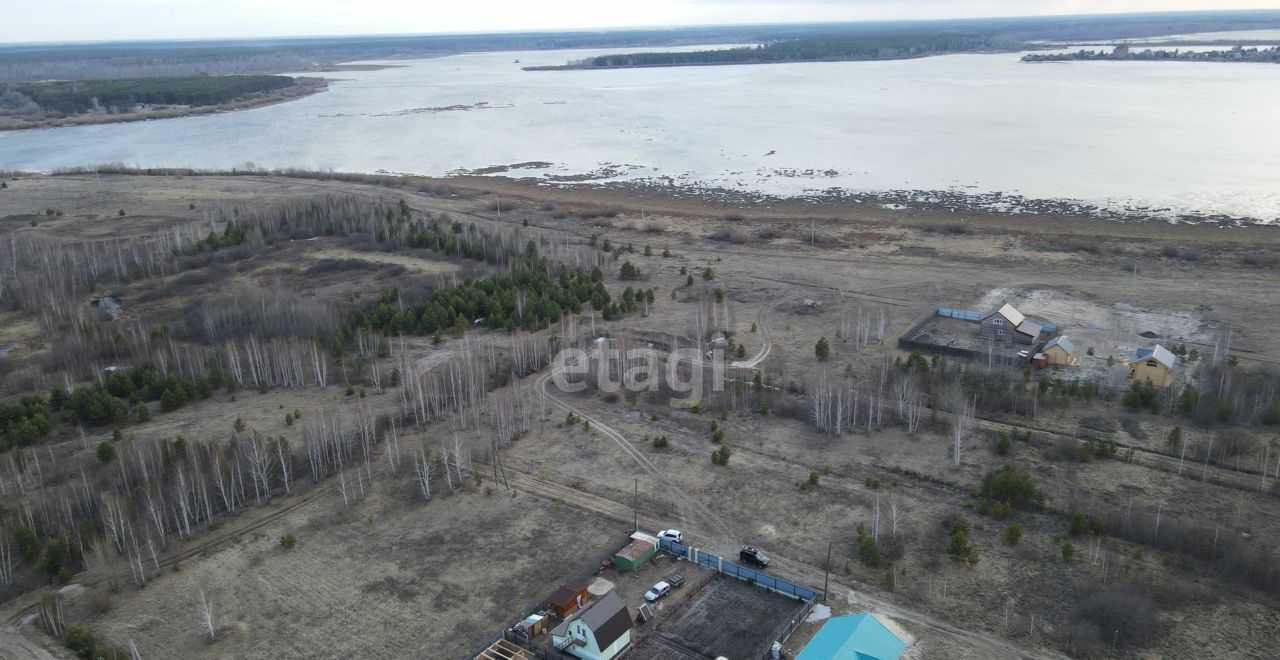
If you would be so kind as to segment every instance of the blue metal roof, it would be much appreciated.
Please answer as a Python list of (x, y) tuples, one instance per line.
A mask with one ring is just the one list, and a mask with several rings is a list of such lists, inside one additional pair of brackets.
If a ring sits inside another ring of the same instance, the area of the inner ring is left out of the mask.
[(906, 649), (906, 643), (870, 614), (855, 615), (835, 617), (827, 621), (819, 631), (797, 656), (796, 660), (897, 660)]

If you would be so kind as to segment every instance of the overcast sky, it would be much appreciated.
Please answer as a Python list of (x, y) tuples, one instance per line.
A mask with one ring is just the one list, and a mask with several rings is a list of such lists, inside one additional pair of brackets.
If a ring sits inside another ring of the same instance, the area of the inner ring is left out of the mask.
[(3, 0), (7, 7), (0, 22), (0, 42), (373, 34), (397, 34), (751, 23), (976, 17), (1188, 10), (1280, 8), (1280, 0), (803, 0), (792, 2), (777, 0), (37, 0), (26, 2)]

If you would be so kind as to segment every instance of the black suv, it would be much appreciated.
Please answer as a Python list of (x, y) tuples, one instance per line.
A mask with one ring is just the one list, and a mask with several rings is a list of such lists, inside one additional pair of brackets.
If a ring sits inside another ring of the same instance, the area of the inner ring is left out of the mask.
[(740, 560), (746, 563), (754, 565), (761, 568), (767, 567), (770, 561), (769, 558), (757, 549), (750, 546), (744, 546), (739, 554)]

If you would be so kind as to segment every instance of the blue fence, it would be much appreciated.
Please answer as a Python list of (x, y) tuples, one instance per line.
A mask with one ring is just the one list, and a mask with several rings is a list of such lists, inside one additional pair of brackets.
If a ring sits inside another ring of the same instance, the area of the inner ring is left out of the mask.
[[(971, 322), (980, 322), (985, 315), (979, 312), (946, 308), (937, 308), (937, 316), (956, 319)], [(1040, 324), (1044, 332), (1048, 335), (1054, 335), (1058, 330), (1058, 325), (1046, 322)]]
[(704, 552), (663, 538), (659, 545), (665, 550), (723, 574), (743, 580), (772, 591), (812, 603), (816, 601), (817, 594), (812, 590), (762, 572), (736, 564), (719, 556)]
[(937, 316), (962, 320), (972, 322), (980, 322), (984, 315), (979, 312), (970, 311), (945, 308), (938, 308), (937, 312)]

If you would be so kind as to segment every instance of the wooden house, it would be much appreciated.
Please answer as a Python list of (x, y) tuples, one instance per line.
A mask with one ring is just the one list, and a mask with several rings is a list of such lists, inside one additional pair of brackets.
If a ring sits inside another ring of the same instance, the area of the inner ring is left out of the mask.
[(1067, 336), (1059, 336), (1049, 341), (1041, 352), (1045, 357), (1045, 365), (1076, 366), (1080, 363), (1077, 350)]
[(980, 321), (980, 337), (1006, 343), (1034, 344), (1038, 339), (1043, 329), (1041, 325), (1028, 319), (1020, 312), (1010, 304), (1006, 303), (1001, 308), (986, 315)]
[(1137, 383), (1148, 382), (1157, 387), (1165, 387), (1173, 384), (1175, 375), (1174, 370), (1177, 363), (1177, 358), (1172, 352), (1157, 344), (1138, 349), (1129, 361), (1130, 380)]

